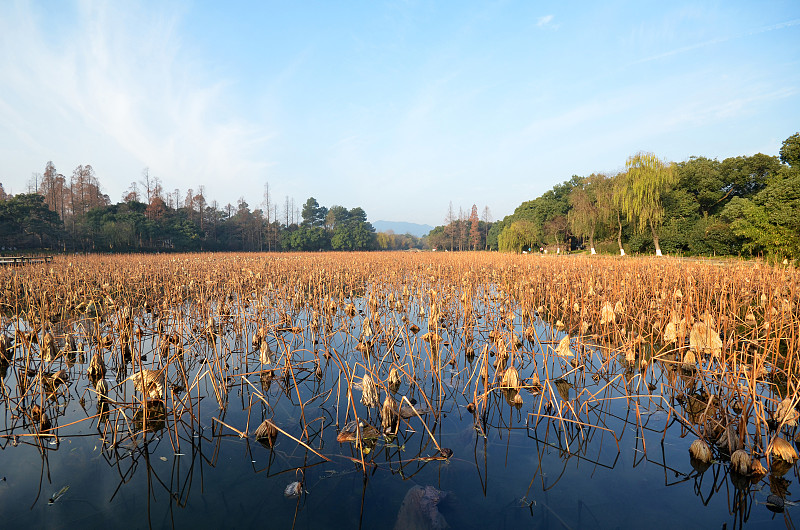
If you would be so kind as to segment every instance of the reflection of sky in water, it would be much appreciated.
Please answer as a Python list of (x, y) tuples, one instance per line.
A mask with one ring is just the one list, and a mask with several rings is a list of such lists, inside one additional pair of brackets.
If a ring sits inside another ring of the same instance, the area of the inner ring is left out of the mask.
[[(416, 373), (430, 403), (441, 403), (442, 419), (425, 416), (440, 445), (454, 451), (450, 460), (432, 460), (439, 452), (416, 416), (402, 423), (396, 440), (379, 440), (368, 454), (366, 478), (353, 445), (336, 443), (337, 427), (346, 424), (347, 392), (335, 361), (322, 359), (323, 381), (314, 377), (314, 344), (309, 335), (270, 335), (275, 373), (265, 393), (259, 373), (258, 353), (249, 346), (254, 329), (238, 340), (230, 329), (217, 345), (228, 352), (218, 364), (205, 341), (187, 344), (184, 352), (185, 382), (173, 365), (168, 370), (169, 383), (185, 387), (178, 397), (199, 413), (194, 432), (188, 411), (177, 426), (180, 447), (166, 429), (128, 436), (123, 415), (130, 421), (136, 413), (133, 387), (118, 363), (119, 352), (106, 354), (112, 403), (110, 417), (117, 419), (119, 431), (102, 444), (96, 418), (65, 426), (97, 413), (97, 400), (84, 373), (94, 349), (75, 360), (68, 391), (45, 409), (59, 427), (59, 445), (43, 437), (44, 460), (32, 436), (20, 436), (15, 447), (10, 436), (30, 433), (22, 426), (15, 400), (20, 363), (6, 371), (3, 411), (0, 500), (5, 526), (40, 527), (189, 527), (253, 527), (267, 524), (280, 528), (384, 528), (393, 526), (404, 498), (413, 486), (434, 486), (442, 495), (429, 509), (438, 511), (453, 528), (539, 527), (546, 528), (715, 527), (738, 524), (742, 502), (748, 525), (784, 526), (783, 514), (775, 516), (762, 505), (769, 493), (769, 477), (739, 493), (727, 476), (727, 466), (715, 463), (701, 476), (690, 465), (687, 449), (693, 438), (665, 411), (660, 397), (649, 398), (648, 383), (658, 389), (667, 381), (658, 368), (617, 376), (618, 366), (605, 365), (598, 355), (586, 357), (587, 373), (585, 380), (563, 359), (542, 356), (540, 344), (525, 343), (523, 360), (515, 362), (523, 381), (532, 375), (531, 351), (536, 352), (538, 376), (543, 382), (550, 374), (551, 387), (536, 395), (523, 389), (521, 410), (511, 407), (500, 393), (490, 394), (486, 421), (477, 430), (466, 405), (471, 402), (481, 349), (489, 330), (476, 331), (476, 361), (465, 365), (459, 335), (443, 331), (441, 384), (429, 373), (429, 346), (417, 338), (395, 349), (399, 365)], [(266, 418), (331, 460), (326, 462), (281, 433), (272, 450), (222, 424), (251, 433)], [(330, 344), (354, 370), (357, 382), (364, 375), (364, 355), (355, 351), (355, 340), (333, 324)], [(227, 362), (231, 378), (224, 409), (219, 408), (208, 369), (218, 373)], [(301, 413), (294, 384), (284, 391), (283, 362), (287, 347), (294, 350), (295, 377), (305, 408)], [(135, 350), (146, 354), (145, 367), (156, 368), (162, 359), (146, 334)], [(380, 425), (378, 408), (368, 412), (360, 402), (361, 391), (353, 391), (358, 416)], [(405, 380), (397, 395), (415, 399), (420, 409), (427, 408), (423, 396)], [(539, 339), (553, 349), (563, 335), (539, 324)], [(379, 345), (380, 377), (385, 381), (391, 356)], [(304, 483), (300, 498), (284, 497), (285, 486), (295, 481)], [(167, 423), (174, 430), (174, 401), (169, 397)], [(363, 328), (358, 314), (349, 328), (355, 336)], [(594, 427), (578, 424), (568, 405)], [(398, 313), (390, 312), (393, 326), (404, 329)], [(408, 348), (423, 355), (413, 368)], [(49, 506), (48, 500), (68, 484), (69, 489)], [(790, 487), (796, 480), (795, 468), (784, 477)], [(68, 367), (62, 357), (46, 370)], [(457, 352), (457, 366), (447, 365), (451, 352)], [(410, 315), (418, 315), (418, 307), (407, 304)], [(294, 322), (301, 327), (307, 318), (301, 314)], [(622, 398), (625, 383), (633, 399)], [(415, 320), (426, 331), (427, 317)], [(90, 330), (91, 325), (83, 321), (76, 329)], [(570, 392), (567, 403), (560, 398), (563, 390)], [(519, 318), (514, 332), (523, 336)], [(309, 439), (303, 438), (303, 415)], [(678, 379), (678, 386), (686, 390), (686, 380)], [(269, 407), (257, 396), (263, 392)]]

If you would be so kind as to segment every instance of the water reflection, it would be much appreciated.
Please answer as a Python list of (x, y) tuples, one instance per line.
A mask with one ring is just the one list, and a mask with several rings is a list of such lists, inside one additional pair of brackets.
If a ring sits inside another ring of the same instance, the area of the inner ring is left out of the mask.
[[(411, 299), (394, 315), (373, 310), (368, 299), (353, 299), (353, 314), (280, 308), (285, 317), (270, 323), (253, 313), (242, 322), (230, 308), (212, 315), (163, 309), (157, 314), (129, 312), (128, 316), (91, 317), (53, 327), (53, 337), (61, 354), (39, 355), (39, 335), (26, 329), (10, 347), (17, 353), (0, 361), (4, 423), (0, 443), (5, 472), (15, 489), (6, 498), (32, 507), (35, 522), (50, 523), (47, 505), (65, 515), (64, 524), (81, 519), (88, 503), (112, 506), (120, 523), (135, 514), (146, 514), (147, 526), (246, 526), (258, 524), (266, 512), (277, 526), (375, 527), (500, 526), (629, 526), (634, 522), (659, 521), (657, 511), (633, 522), (607, 491), (613, 482), (620, 496), (644, 503), (649, 496), (692, 508), (670, 516), (674, 524), (730, 522), (732, 527), (775, 520), (765, 504), (768, 494), (791, 502), (790, 486), (796, 475), (796, 466), (770, 462), (770, 475), (756, 479), (729, 473), (725, 459), (740, 437), (757, 435), (727, 421), (725, 410), (735, 404), (691, 372), (664, 361), (632, 362), (611, 356), (601, 343), (571, 344), (574, 358), (555, 353), (565, 336), (532, 316), (530, 321), (504, 314), (482, 329), (476, 315), (412, 317), (423, 309)], [(686, 452), (691, 439), (701, 434), (710, 440), (730, 439), (718, 462), (693, 463)], [(435, 335), (414, 334), (403, 318), (433, 325)], [(452, 322), (472, 317), (468, 331)], [(785, 509), (778, 523), (790, 523), (791, 509)], [(39, 466), (38, 486), (28, 475)]]

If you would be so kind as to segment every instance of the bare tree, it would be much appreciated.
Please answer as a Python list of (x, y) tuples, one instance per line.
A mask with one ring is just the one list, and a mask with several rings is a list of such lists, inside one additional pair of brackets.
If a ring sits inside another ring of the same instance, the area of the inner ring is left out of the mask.
[(193, 190), (189, 188), (185, 197), (183, 205), (188, 211), (189, 219), (193, 221), (194, 220), (195, 206), (195, 198)]
[(73, 214), (76, 215), (83, 215), (86, 211), (86, 192), (87, 184), (86, 180), (87, 174), (83, 165), (79, 165), (73, 172), (72, 194)]
[(27, 193), (39, 193), (40, 182), (42, 179), (42, 173), (33, 172), (29, 181), (27, 185)]
[(140, 182), (145, 192), (146, 203), (150, 204), (153, 194), (153, 190), (155, 183), (149, 172), (149, 168), (145, 167), (142, 171), (142, 179)]
[(445, 233), (449, 236), (450, 240), (450, 250), (452, 251), (454, 247), (455, 232), (455, 228), (454, 224), (455, 218), (452, 201), (450, 201), (449, 204), (447, 214), (445, 218)]
[(134, 201), (139, 202), (141, 198), (139, 191), (137, 182), (133, 180), (130, 184), (129, 188), (123, 193), (122, 200), (125, 202), (132, 202)]
[(65, 205), (65, 177), (58, 173), (52, 161), (48, 161), (43, 174), (39, 183), (38, 191), (44, 198), (45, 202), (50, 209), (58, 214), (62, 221), (66, 216)]
[(204, 186), (200, 185), (198, 188), (198, 193), (195, 197), (195, 201), (198, 207), (200, 226), (200, 231), (203, 232), (204, 226), (204, 210), (206, 206), (205, 191)]
[(476, 204), (473, 204), (471, 209), (470, 218), (469, 216), (470, 228), (469, 234), (470, 240), (470, 246), (472, 250), (477, 250), (480, 241), (480, 237), (479, 222), (478, 213)]
[(463, 207), (459, 207), (459, 210), (457, 222), (458, 248), (461, 252), (464, 248), (467, 235), (466, 226), (466, 215)]
[(215, 242), (217, 238), (217, 228), (218, 214), (217, 214), (219, 207), (217, 200), (213, 200), (210, 208), (211, 212), (212, 230), (212, 237)]
[(489, 225), (492, 219), (491, 212), (487, 204), (483, 210), (481, 219), (484, 223), (485, 234), (484, 235), (485, 246), (485, 250), (488, 249), (488, 235)]

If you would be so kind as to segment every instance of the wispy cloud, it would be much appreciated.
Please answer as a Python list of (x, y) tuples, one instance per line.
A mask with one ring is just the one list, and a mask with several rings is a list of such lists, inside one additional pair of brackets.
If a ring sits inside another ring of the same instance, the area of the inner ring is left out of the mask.
[(708, 40), (685, 46), (643, 58), (629, 64), (634, 65), (663, 59), (672, 56), (685, 53), (706, 47), (749, 36), (790, 27), (800, 25), (800, 18), (759, 28), (733, 35)]
[(536, 24), (537, 27), (545, 27), (551, 25), (552, 22), (554, 18), (554, 15), (550, 14), (549, 15), (543, 16), (538, 18)]
[(687, 126), (696, 127), (731, 119), (756, 112), (760, 105), (773, 101), (785, 100), (796, 96), (800, 91), (793, 87), (783, 87), (772, 89), (760, 85), (757, 89), (736, 91), (732, 93), (721, 93), (723, 90), (718, 90), (694, 101), (686, 102), (682, 107), (674, 109), (671, 114), (664, 114), (662, 121), (666, 130), (679, 130)]
[[(170, 185), (185, 189), (205, 182), (210, 189), (223, 178), (261, 171), (267, 166), (254, 155), (274, 134), (243, 120), (230, 117), (226, 104), (230, 82), (205, 80), (201, 61), (187, 55), (178, 30), (180, 12), (142, 12), (122, 5), (86, 2), (77, 11), (77, 24), (55, 38), (47, 34), (52, 21), (18, 3), (0, 10), (0, 40), (0, 71), (4, 71), (0, 100), (0, 138), (9, 135), (27, 137), (31, 156), (40, 158), (35, 168), (52, 159), (63, 174), (73, 169), (62, 165), (82, 156), (81, 163), (113, 167), (109, 157), (126, 157), (132, 175), (97, 175), (114, 200), (145, 165)], [(16, 10), (12, 17), (2, 12)], [(228, 200), (221, 188), (218, 194)]]

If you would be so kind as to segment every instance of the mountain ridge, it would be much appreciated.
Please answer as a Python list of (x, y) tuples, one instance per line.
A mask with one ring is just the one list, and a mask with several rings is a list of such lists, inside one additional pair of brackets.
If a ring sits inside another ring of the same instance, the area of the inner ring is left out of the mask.
[(386, 232), (390, 230), (397, 234), (410, 234), (419, 237), (426, 235), (434, 228), (430, 225), (407, 222), (378, 220), (372, 223), (373, 226), (377, 232)]

